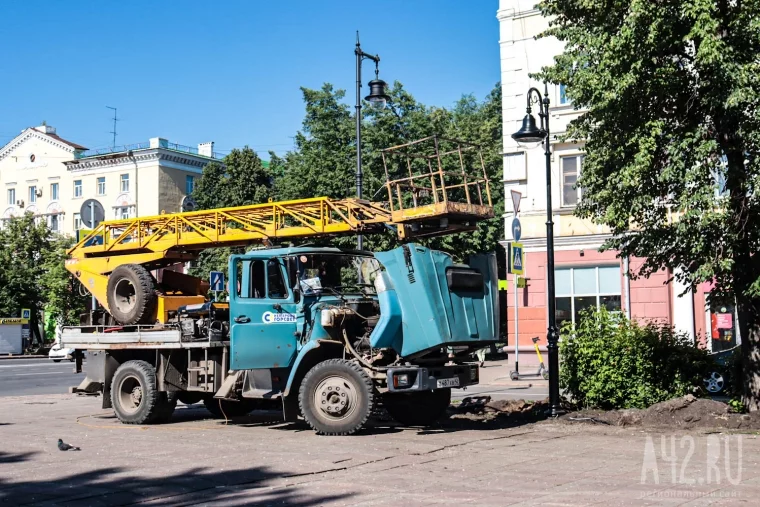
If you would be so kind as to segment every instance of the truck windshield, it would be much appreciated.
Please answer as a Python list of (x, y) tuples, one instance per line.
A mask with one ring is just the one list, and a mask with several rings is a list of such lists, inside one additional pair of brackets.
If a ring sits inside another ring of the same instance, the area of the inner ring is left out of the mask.
[(291, 280), (299, 279), (301, 292), (306, 295), (326, 292), (375, 294), (374, 280), (381, 268), (377, 260), (372, 257), (337, 254), (302, 254), (289, 259), (288, 265), (292, 271)]

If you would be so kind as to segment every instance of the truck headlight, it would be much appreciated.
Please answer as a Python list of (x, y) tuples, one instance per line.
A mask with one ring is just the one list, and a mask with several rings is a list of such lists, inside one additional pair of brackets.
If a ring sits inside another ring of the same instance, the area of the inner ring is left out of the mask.
[(393, 383), (394, 387), (409, 387), (410, 383), (409, 375), (405, 373), (399, 374), (394, 374), (393, 379)]

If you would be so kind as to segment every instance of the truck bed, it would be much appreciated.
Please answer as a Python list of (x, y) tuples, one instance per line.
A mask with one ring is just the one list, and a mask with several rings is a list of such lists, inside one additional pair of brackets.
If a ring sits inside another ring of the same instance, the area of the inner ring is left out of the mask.
[(96, 350), (141, 348), (148, 349), (175, 349), (198, 348), (213, 348), (227, 346), (230, 342), (204, 340), (198, 341), (183, 341), (181, 331), (177, 329), (154, 329), (150, 326), (131, 326), (122, 330), (113, 330), (106, 332), (106, 328), (99, 326), (74, 326), (62, 328), (61, 347), (84, 350), (91, 349)]

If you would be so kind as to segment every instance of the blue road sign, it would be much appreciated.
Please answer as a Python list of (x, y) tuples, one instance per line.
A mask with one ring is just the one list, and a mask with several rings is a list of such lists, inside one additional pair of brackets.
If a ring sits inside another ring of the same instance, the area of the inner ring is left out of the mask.
[(519, 219), (515, 217), (512, 222), (512, 232), (513, 240), (516, 241), (520, 241), (521, 237), (521, 225)]
[(524, 261), (523, 254), (524, 256), (523, 245), (520, 243), (513, 242), (509, 244), (510, 257), (509, 258), (509, 272), (519, 275), (524, 275)]
[(222, 292), (224, 289), (224, 281), (225, 281), (223, 272), (213, 271), (210, 273), (210, 277), (211, 291), (218, 292)]

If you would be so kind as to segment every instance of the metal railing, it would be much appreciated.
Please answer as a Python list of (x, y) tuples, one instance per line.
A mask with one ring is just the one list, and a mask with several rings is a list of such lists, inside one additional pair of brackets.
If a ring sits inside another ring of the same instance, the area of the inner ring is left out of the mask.
[[(132, 151), (151, 149), (151, 145), (150, 141), (112, 147), (108, 147), (88, 150), (75, 153), (75, 159), (81, 159), (91, 157), (107, 155), (119, 153), (124, 153)], [(200, 154), (198, 149), (190, 146), (182, 145), (161, 140), (156, 148), (166, 149), (215, 159), (219, 160), (224, 158), (225, 155), (217, 152), (213, 152), (211, 157)]]

